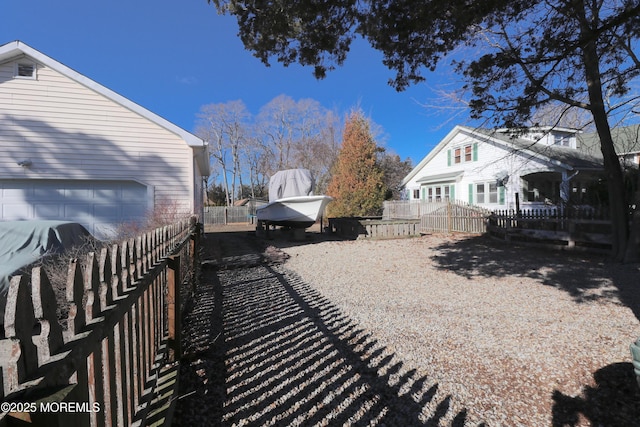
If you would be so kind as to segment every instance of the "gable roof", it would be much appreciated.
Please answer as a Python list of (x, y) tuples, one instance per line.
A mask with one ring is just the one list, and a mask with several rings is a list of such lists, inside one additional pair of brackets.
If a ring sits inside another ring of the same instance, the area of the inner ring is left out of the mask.
[(506, 149), (514, 152), (518, 151), (532, 157), (555, 164), (568, 170), (603, 170), (602, 158), (589, 152), (578, 150), (572, 148), (559, 146), (552, 146), (536, 143), (530, 140), (514, 137), (496, 130), (456, 125), (402, 181), (401, 185), (405, 185), (418, 174), (423, 167), (431, 161), (440, 151), (444, 149), (455, 136), (461, 133), (465, 133), (477, 140), (490, 140), (498, 143)]
[(428, 163), (452, 140), (454, 136), (461, 132), (466, 132), (469, 128), (464, 126), (456, 125), (429, 153), (422, 159), (402, 181), (401, 186), (405, 185)]
[(200, 170), (203, 175), (209, 175), (209, 162), (207, 156), (206, 142), (198, 137), (134, 102), (83, 75), (20, 41), (17, 40), (0, 46), (0, 64), (21, 57), (28, 57), (35, 61), (48, 67), (98, 93), (118, 104), (147, 119), (184, 140), (193, 150)]

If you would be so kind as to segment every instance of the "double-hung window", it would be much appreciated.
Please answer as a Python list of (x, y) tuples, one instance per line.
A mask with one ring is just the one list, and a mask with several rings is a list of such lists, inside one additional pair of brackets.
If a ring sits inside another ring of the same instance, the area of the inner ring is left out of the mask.
[(471, 162), (472, 160), (472, 154), (473, 150), (472, 145), (467, 145), (464, 147), (465, 155), (465, 162)]
[(478, 148), (477, 143), (470, 143), (461, 146), (452, 148), (448, 150), (447, 154), (448, 158), (448, 166), (464, 163), (478, 161)]
[(426, 191), (422, 194), (424, 195), (424, 200), (428, 202), (436, 202), (447, 201), (453, 199), (455, 195), (455, 185), (449, 184), (440, 184), (436, 185), (426, 186), (422, 188)]
[(454, 151), (454, 163), (456, 164), (461, 163), (462, 158), (461, 157), (461, 152), (462, 152), (461, 148), (456, 148)]
[(494, 182), (482, 182), (484, 183), (469, 184), (469, 204), (504, 204), (504, 186), (499, 186)]

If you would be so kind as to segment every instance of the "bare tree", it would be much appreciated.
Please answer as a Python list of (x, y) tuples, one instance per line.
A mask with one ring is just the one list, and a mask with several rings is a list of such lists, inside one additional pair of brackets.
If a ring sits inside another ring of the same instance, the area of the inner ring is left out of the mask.
[(243, 170), (243, 174), (248, 175), (251, 198), (264, 198), (266, 195), (268, 179), (267, 171), (268, 169), (268, 149), (263, 145), (263, 141), (251, 127), (247, 136), (243, 141), (241, 148), (241, 163)]
[(235, 199), (237, 181), (240, 177), (240, 148), (246, 135), (246, 122), (250, 115), (242, 101), (238, 100), (224, 103), (206, 105), (201, 107), (196, 128), (196, 134), (201, 138), (209, 142), (211, 160), (220, 167), (228, 205), (232, 205)]
[(316, 190), (326, 188), (329, 172), (339, 149), (340, 122), (335, 113), (322, 107), (317, 101), (310, 99), (303, 99), (296, 101), (285, 95), (281, 95), (275, 98), (262, 108), (257, 118), (256, 129), (256, 137), (262, 140), (262, 148), (266, 157), (266, 166), (265, 173), (269, 176), (279, 170), (299, 167), (309, 169), (320, 186)]
[(295, 126), (297, 110), (295, 101), (291, 97), (284, 95), (280, 95), (261, 108), (256, 120), (257, 122), (257, 129), (263, 139), (269, 158), (269, 169), (267, 173), (272, 174), (279, 170), (291, 168), (291, 152), (293, 147), (295, 136)]

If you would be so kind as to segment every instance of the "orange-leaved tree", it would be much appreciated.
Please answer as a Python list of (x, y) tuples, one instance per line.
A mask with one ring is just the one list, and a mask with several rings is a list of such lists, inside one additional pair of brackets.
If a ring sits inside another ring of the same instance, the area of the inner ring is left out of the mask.
[(342, 145), (333, 169), (332, 177), (327, 190), (327, 194), (335, 198), (334, 202), (328, 205), (327, 215), (331, 217), (358, 216), (372, 216), (381, 214), (386, 189), (383, 182), (383, 171), (377, 162), (377, 154), (378, 148), (371, 133), (369, 120), (359, 111), (354, 111), (347, 117), (344, 128)]

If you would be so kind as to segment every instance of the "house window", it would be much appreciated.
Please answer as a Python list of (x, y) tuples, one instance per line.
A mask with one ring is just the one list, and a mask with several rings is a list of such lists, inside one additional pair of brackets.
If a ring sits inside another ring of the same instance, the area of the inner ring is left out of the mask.
[(20, 78), (31, 79), (36, 79), (36, 66), (34, 63), (22, 62), (18, 62), (15, 66), (14, 77)]
[(452, 196), (454, 190), (452, 185), (437, 185), (425, 187), (426, 191), (426, 195), (425, 200), (428, 202), (437, 202), (450, 200)]
[(420, 190), (418, 189), (414, 189), (413, 192), (413, 199), (419, 199), (420, 197)]
[(451, 166), (453, 164), (458, 164), (477, 161), (478, 151), (477, 143), (472, 144), (468, 144), (448, 150), (447, 155), (448, 153), (448, 166)]
[(472, 146), (470, 145), (468, 145), (464, 147), (465, 155), (465, 162), (471, 162), (472, 160)]
[(493, 204), (497, 204), (498, 202), (498, 187), (496, 183), (490, 183), (488, 184), (489, 196), (489, 203)]
[(554, 136), (554, 145), (565, 146), (570, 146), (570, 139), (568, 135), (556, 134)]
[(504, 204), (504, 187), (500, 187), (494, 182), (487, 183), (479, 183), (470, 186), (469, 192), (475, 192), (475, 197), (470, 194), (470, 203), (485, 204)]
[(523, 185), (524, 201), (529, 202), (542, 202), (556, 204), (560, 199), (560, 181), (547, 178), (543, 176), (539, 177), (533, 175), (523, 180)]
[(486, 203), (485, 202), (485, 184), (477, 184), (476, 187), (476, 202), (480, 204)]

